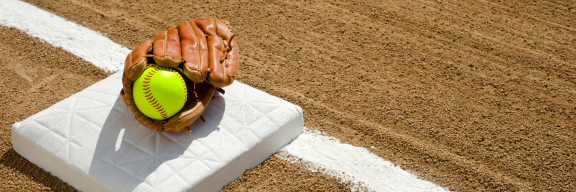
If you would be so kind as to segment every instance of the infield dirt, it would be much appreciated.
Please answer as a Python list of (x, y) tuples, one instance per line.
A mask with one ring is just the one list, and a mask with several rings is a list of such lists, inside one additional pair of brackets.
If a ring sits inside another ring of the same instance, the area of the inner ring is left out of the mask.
[[(229, 20), (238, 36), (241, 58), (238, 80), (301, 106), (304, 110), (305, 126), (322, 131), (346, 143), (362, 147), (426, 179), (452, 190), (463, 191), (575, 191), (576, 182), (576, 3), (569, 1), (281, 1), (207, 1), (195, 2), (185, 1), (141, 2), (105, 0), (26, 0), (38, 7), (107, 35), (112, 40), (131, 49), (162, 31), (195, 18), (214, 17)], [(106, 73), (69, 54), (28, 38), (16, 30), (3, 27), (1, 46), (2, 88), (2, 142), (0, 168), (3, 173), (2, 186), (29, 186), (29, 190), (65, 186), (62, 182), (50, 177), (10, 149), (10, 125), (31, 115), (105, 77)], [(226, 189), (281, 189), (301, 184), (301, 167), (272, 158), (229, 185)], [(311, 177), (324, 180), (313, 183), (318, 191), (340, 185), (335, 178), (307, 173)], [(58, 88), (48, 89), (38, 85), (50, 81), (58, 84)], [(51, 75), (38, 71), (38, 66), (55, 72)], [(263, 177), (259, 174), (283, 175), (287, 177)], [(250, 178), (261, 178), (267, 181), (256, 182)]]

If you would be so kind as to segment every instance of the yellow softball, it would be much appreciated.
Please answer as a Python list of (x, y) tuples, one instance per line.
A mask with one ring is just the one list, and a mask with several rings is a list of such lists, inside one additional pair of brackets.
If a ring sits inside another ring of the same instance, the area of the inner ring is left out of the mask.
[(187, 98), (187, 89), (186, 84), (183, 78), (175, 69), (157, 66), (152, 66), (144, 71), (140, 77), (133, 83), (133, 95), (134, 101), (138, 109), (145, 115), (152, 119), (159, 120), (164, 120), (169, 118), (179, 112), (185, 105)]

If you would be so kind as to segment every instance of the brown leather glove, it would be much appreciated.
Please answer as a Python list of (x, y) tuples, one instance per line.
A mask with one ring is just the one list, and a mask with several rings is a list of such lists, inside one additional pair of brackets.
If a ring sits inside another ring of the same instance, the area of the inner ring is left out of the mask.
[[(147, 41), (135, 48), (126, 58), (123, 76), (123, 88), (120, 95), (126, 105), (134, 115), (136, 119), (144, 125), (159, 132), (178, 132), (182, 130), (190, 131), (188, 126), (201, 117), (216, 90), (223, 92), (220, 88), (230, 85), (234, 80), (237, 72), (239, 61), (239, 54), (237, 41), (232, 29), (226, 20), (207, 18), (205, 19), (197, 19), (160, 33), (152, 40)], [(132, 86), (134, 82), (142, 73), (146, 69), (153, 65), (174, 68), (184, 74), (188, 90), (194, 90), (194, 94), (188, 94), (188, 99), (182, 110), (175, 115), (165, 120), (152, 120), (139, 111), (134, 102), (132, 92)]]

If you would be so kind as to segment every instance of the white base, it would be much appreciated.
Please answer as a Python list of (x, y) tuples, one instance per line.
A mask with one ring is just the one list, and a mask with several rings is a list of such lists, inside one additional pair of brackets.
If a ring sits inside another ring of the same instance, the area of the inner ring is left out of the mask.
[(216, 191), (242, 175), (245, 170), (256, 166), (298, 136), (303, 130), (302, 108), (238, 82), (225, 88), (227, 94), (221, 95), (217, 94), (204, 114), (206, 122), (198, 121), (191, 125), (192, 133), (158, 133), (140, 125), (119, 98), (121, 72), (113, 75), (29, 118), (12, 126), (12, 137), (14, 149), (24, 157), (81, 191)]

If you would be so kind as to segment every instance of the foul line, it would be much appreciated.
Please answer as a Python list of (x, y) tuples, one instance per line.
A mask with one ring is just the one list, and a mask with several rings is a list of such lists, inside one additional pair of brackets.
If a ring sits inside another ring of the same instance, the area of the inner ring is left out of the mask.
[(25, 32), (31, 36), (36, 37), (56, 47), (59, 47), (99, 67), (108, 71), (117, 71), (122, 69), (124, 60), (130, 50), (116, 43), (99, 33), (38, 8), (30, 4), (15, 0), (0, 0), (0, 24), (6, 26), (13, 27)]
[[(447, 191), (431, 182), (419, 179), (414, 175), (400, 168), (363, 148), (341, 143), (336, 139), (315, 130), (307, 130), (291, 143), (283, 148), (279, 154), (280, 157), (289, 161), (295, 161), (306, 164), (308, 169), (315, 171), (320, 171), (352, 182), (374, 191)], [(63, 49), (103, 69), (110, 71), (118, 71), (122, 69), (124, 60), (130, 50), (116, 43), (99, 33), (38, 8), (30, 4), (16, 0), (0, 0), (0, 25), (14, 27), (31, 35)]]
[(328, 136), (317, 130), (310, 130), (305, 128), (305, 132), (292, 142), (281, 150), (278, 156), (288, 161), (302, 163), (311, 171), (319, 171), (352, 182), (357, 185), (376, 191), (435, 191), (433, 192), (448, 191), (431, 182), (419, 179), (414, 175), (370, 152), (368, 149), (341, 143), (338, 139)]

